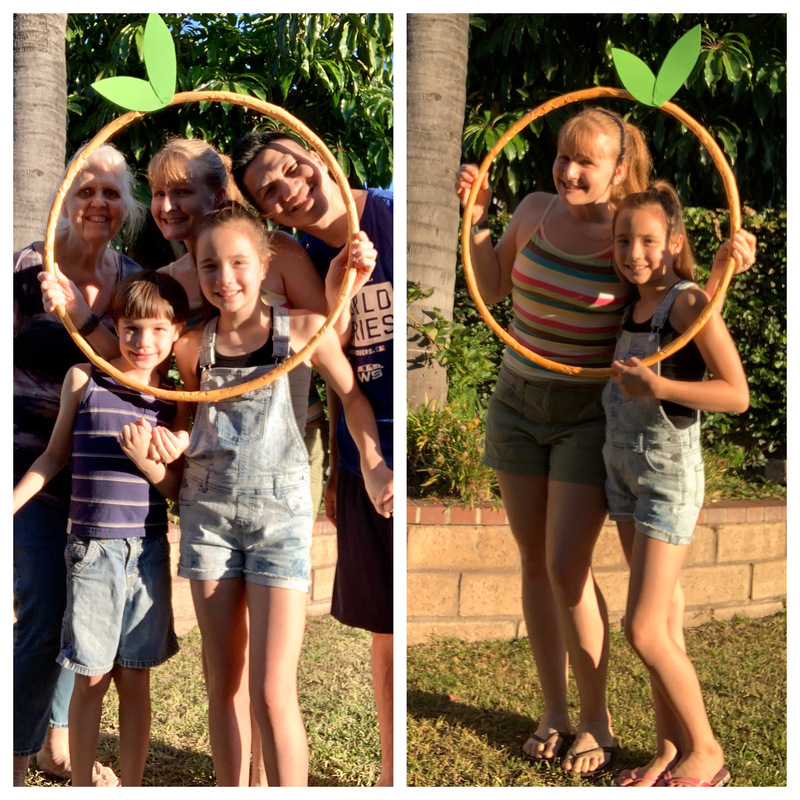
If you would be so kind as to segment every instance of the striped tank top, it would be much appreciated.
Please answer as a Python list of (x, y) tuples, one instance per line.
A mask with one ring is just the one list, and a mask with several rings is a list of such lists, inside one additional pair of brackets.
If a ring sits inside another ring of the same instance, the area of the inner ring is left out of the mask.
[[(579, 367), (607, 367), (611, 364), (623, 309), (631, 299), (631, 287), (616, 274), (613, 265), (613, 248), (585, 256), (571, 255), (559, 250), (547, 241), (543, 228), (544, 220), (553, 204), (558, 198), (554, 197), (545, 211), (529, 241), (518, 253), (512, 269), (512, 291), (513, 319), (510, 332), (513, 338), (532, 351), (551, 361)], [(503, 360), (504, 367), (529, 381), (540, 382), (551, 381), (603, 385), (607, 379), (565, 374), (547, 369), (523, 357), (510, 347), (506, 347)]]
[(165, 499), (147, 480), (121, 447), (118, 438), (123, 426), (144, 417), (151, 426), (170, 426), (176, 415), (175, 401), (163, 400), (122, 385), (105, 373), (93, 366), (85, 394), (79, 406), (73, 430), (72, 477), (68, 533), (95, 538), (130, 538), (165, 533), (167, 529), (167, 504)]

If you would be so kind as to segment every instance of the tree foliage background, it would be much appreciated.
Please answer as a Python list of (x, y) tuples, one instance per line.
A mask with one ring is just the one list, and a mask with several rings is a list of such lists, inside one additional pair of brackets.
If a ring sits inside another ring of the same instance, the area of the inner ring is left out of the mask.
[[(669, 49), (681, 35), (699, 23), (702, 27), (702, 53), (685, 86), (672, 99), (713, 134), (733, 167), (743, 202), (756, 207), (786, 207), (786, 14), (568, 14), (472, 15), (464, 151), (466, 159), (478, 163), (506, 130), (527, 111), (552, 97), (596, 85), (622, 87), (612, 64), (611, 47), (618, 47), (636, 54), (656, 72)], [(717, 173), (704, 148), (669, 115), (638, 103), (606, 101), (645, 131), (659, 175), (676, 184), (685, 205), (713, 208), (726, 204)], [(531, 124), (529, 135), (518, 135), (495, 161), (490, 176), (496, 195), (510, 212), (527, 191), (552, 191), (550, 169), (555, 151), (555, 136), (563, 121), (579, 109), (569, 106)]]
[[(264, 14), (162, 14), (176, 44), (178, 74), (176, 92), (195, 90), (223, 90), (249, 95), (282, 107), (309, 126), (329, 147), (353, 186), (389, 187), (393, 172), (393, 22), (390, 14)], [(139, 50), (147, 14), (69, 14), (67, 26), (68, 112), (68, 156), (124, 111), (101, 98), (90, 86), (96, 79), (118, 75), (146, 78)], [(113, 140), (143, 179), (148, 162), (170, 134), (204, 139), (226, 153), (247, 130), (280, 127), (267, 117), (233, 105), (203, 103), (172, 107), (149, 115), (121, 131)], [(150, 203), (145, 180), (141, 184), (144, 202)], [(143, 263), (148, 259), (137, 252)]]

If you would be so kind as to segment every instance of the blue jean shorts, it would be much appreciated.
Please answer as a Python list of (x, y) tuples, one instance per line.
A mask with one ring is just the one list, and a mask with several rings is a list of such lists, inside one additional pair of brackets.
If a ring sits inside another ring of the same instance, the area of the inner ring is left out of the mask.
[(663, 435), (650, 440), (645, 433), (638, 437), (633, 433), (629, 441), (607, 441), (603, 449), (607, 472), (606, 492), (610, 519), (617, 521), (634, 521), (636, 529), (646, 536), (673, 544), (686, 545), (691, 543), (696, 524), (704, 499), (704, 466), (698, 432), (694, 428), (681, 431), (675, 430), (672, 442), (664, 441)]
[(166, 534), (140, 538), (100, 539), (69, 535), (65, 555), (67, 570), (67, 606), (62, 626), (61, 650), (57, 660), (63, 666), (81, 675), (106, 675), (116, 663), (126, 668), (144, 669), (154, 667), (164, 662), (178, 651), (172, 613), (169, 545)]
[(203, 469), (187, 470), (184, 474), (179, 500), (181, 537), (179, 576), (196, 580), (215, 580), (238, 577), (257, 584), (308, 592), (310, 587), (310, 554), (313, 520), (308, 468), (293, 473), (266, 478), (245, 486), (219, 486), (214, 484), (212, 475)]

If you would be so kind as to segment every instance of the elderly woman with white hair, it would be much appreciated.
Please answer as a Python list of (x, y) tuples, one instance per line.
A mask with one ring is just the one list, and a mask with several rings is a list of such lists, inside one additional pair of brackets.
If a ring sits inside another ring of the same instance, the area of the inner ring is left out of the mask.
[[(67, 191), (55, 236), (54, 258), (61, 275), (56, 279), (44, 270), (44, 242), (36, 242), (14, 253), (14, 478), (15, 484), (46, 447), (59, 407), (62, 382), (68, 369), (85, 358), (53, 311), (55, 302), (43, 299), (43, 292), (64, 302), (78, 330), (103, 357), (110, 357), (119, 351), (113, 326), (106, 312), (111, 292), (121, 280), (141, 267), (109, 245), (126, 224), (131, 231), (141, 225), (147, 210), (132, 196), (133, 178), (122, 154), (108, 143), (91, 154)], [(37, 753), (38, 768), (59, 778), (69, 778), (68, 707), (72, 689), (72, 674), (57, 665), (61, 626), (66, 603), (65, 553), (71, 478), (67, 468), (14, 518), (14, 785), (24, 785), (30, 756)], [(116, 777), (111, 770), (95, 763), (95, 785), (115, 785)]]

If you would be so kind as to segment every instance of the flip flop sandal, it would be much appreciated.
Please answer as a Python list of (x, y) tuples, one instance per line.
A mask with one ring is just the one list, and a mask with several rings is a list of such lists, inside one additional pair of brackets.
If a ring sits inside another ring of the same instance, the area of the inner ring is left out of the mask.
[(612, 745), (603, 747), (597, 746), (578, 752), (573, 751), (572, 749), (568, 750), (566, 757), (570, 759), (573, 764), (577, 759), (591, 756), (594, 754), (603, 754), (605, 758), (604, 762), (594, 770), (583, 772), (575, 772), (572, 770), (564, 770), (577, 775), (596, 775), (607, 771), (612, 767), (613, 763), (617, 756), (620, 748), (616, 738)]
[(530, 736), (526, 744), (532, 740), (544, 746), (543, 750), (550, 741), (556, 737), (562, 739), (559, 745), (553, 752), (552, 757), (545, 757), (532, 755), (527, 753), (523, 744), (523, 756), (530, 761), (534, 763), (545, 762), (552, 762), (560, 757), (567, 743), (567, 739), (571, 734), (561, 731), (554, 730), (549, 733), (547, 737), (541, 737), (534, 732)]
[(638, 787), (645, 788), (652, 787), (659, 783), (662, 779), (664, 774), (663, 772), (654, 777), (646, 776), (639, 776), (636, 769), (630, 770), (625, 769), (620, 772), (615, 781), (614, 785), (618, 787)]
[(730, 773), (725, 769), (721, 769), (710, 782), (695, 778), (680, 776), (673, 777), (669, 771), (665, 772), (661, 781), (656, 785), (676, 788), (683, 787), (723, 787), (727, 785), (731, 779)]

